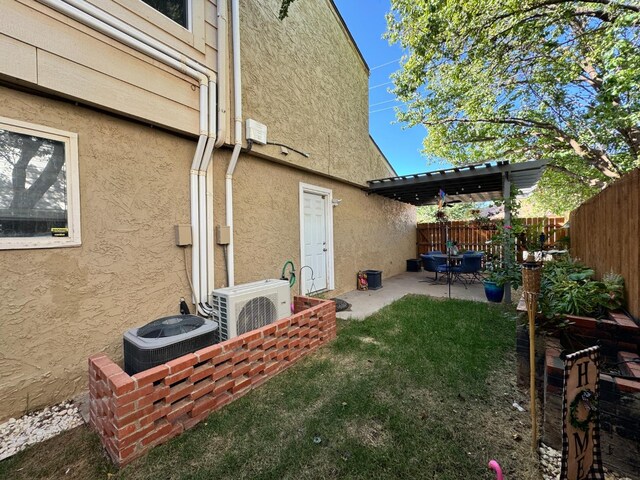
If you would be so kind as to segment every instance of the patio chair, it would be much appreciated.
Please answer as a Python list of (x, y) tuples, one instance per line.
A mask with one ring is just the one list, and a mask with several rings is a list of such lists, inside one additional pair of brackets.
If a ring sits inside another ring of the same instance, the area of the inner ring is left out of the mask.
[[(460, 265), (452, 267), (452, 271), (456, 280), (460, 280), (465, 286), (469, 283), (471, 283), (475, 280), (481, 281), (482, 279), (480, 272), (482, 268), (482, 254), (464, 254)], [(466, 281), (463, 275), (467, 276)]]
[(420, 256), (423, 262), (423, 267), (426, 271), (435, 273), (434, 281), (437, 281), (438, 277), (438, 273), (447, 273), (447, 260), (443, 257), (439, 258), (426, 254), (421, 254)]

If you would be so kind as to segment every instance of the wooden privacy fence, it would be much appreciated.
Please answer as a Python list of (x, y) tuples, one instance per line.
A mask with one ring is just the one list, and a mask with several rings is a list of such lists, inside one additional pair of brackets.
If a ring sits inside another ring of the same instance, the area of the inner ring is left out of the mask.
[[(417, 225), (417, 251), (418, 255), (434, 250), (445, 251), (447, 234), (450, 241), (456, 241), (459, 249), (463, 251), (467, 250), (482, 251), (489, 255), (502, 257), (501, 247), (489, 242), (498, 230), (484, 229), (477, 226), (468, 221), (451, 221), (442, 223), (425, 223)], [(532, 217), (521, 219), (525, 225), (534, 230), (544, 233), (546, 237), (545, 245), (549, 247), (558, 243), (560, 239), (566, 236), (566, 230), (560, 227), (566, 222), (563, 217)]]
[(571, 254), (596, 270), (598, 277), (611, 271), (623, 275), (625, 282), (625, 293), (628, 310), (637, 320), (640, 316), (640, 168), (629, 173), (583, 204), (571, 213), (570, 222)]

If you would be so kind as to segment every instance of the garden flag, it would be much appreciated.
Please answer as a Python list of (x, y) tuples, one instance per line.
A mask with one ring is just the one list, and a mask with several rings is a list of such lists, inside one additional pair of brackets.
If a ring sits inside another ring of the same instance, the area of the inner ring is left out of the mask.
[(440, 187), (438, 194), (438, 207), (439, 209), (444, 208), (445, 204), (446, 197), (446, 193)]
[(563, 444), (560, 480), (604, 480), (600, 448), (598, 399), (599, 401), (599, 347), (592, 347), (569, 355), (565, 358), (564, 379), (563, 412)]

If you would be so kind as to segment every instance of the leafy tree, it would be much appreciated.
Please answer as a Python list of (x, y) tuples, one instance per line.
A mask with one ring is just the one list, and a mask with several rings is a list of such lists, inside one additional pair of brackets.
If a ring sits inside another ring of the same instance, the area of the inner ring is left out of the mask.
[(423, 124), (428, 130), (424, 143), (425, 154), (443, 158), (455, 164), (475, 163), (495, 159), (515, 161), (548, 159), (549, 166), (539, 186), (539, 193), (555, 211), (566, 211), (640, 164), (640, 1), (631, 0), (392, 0), (392, 10), (388, 17), (388, 38), (407, 50), (402, 69), (394, 75), (395, 93), (408, 107), (407, 112), (399, 112), (399, 119), (411, 125)]
[[(472, 203), (457, 203), (447, 207), (445, 210), (448, 220), (464, 220), (471, 219), (474, 215), (470, 212), (474, 209), (479, 207)], [(418, 207), (417, 212), (417, 223), (431, 223), (436, 221), (436, 213), (439, 208), (435, 205), (429, 205), (427, 206)]]

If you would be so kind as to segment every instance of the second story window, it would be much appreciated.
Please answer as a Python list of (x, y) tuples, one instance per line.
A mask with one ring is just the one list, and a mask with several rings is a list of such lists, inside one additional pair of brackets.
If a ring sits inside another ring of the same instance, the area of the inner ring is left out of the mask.
[(142, 1), (163, 14), (175, 22), (187, 29), (190, 29), (190, 0), (142, 0)]

